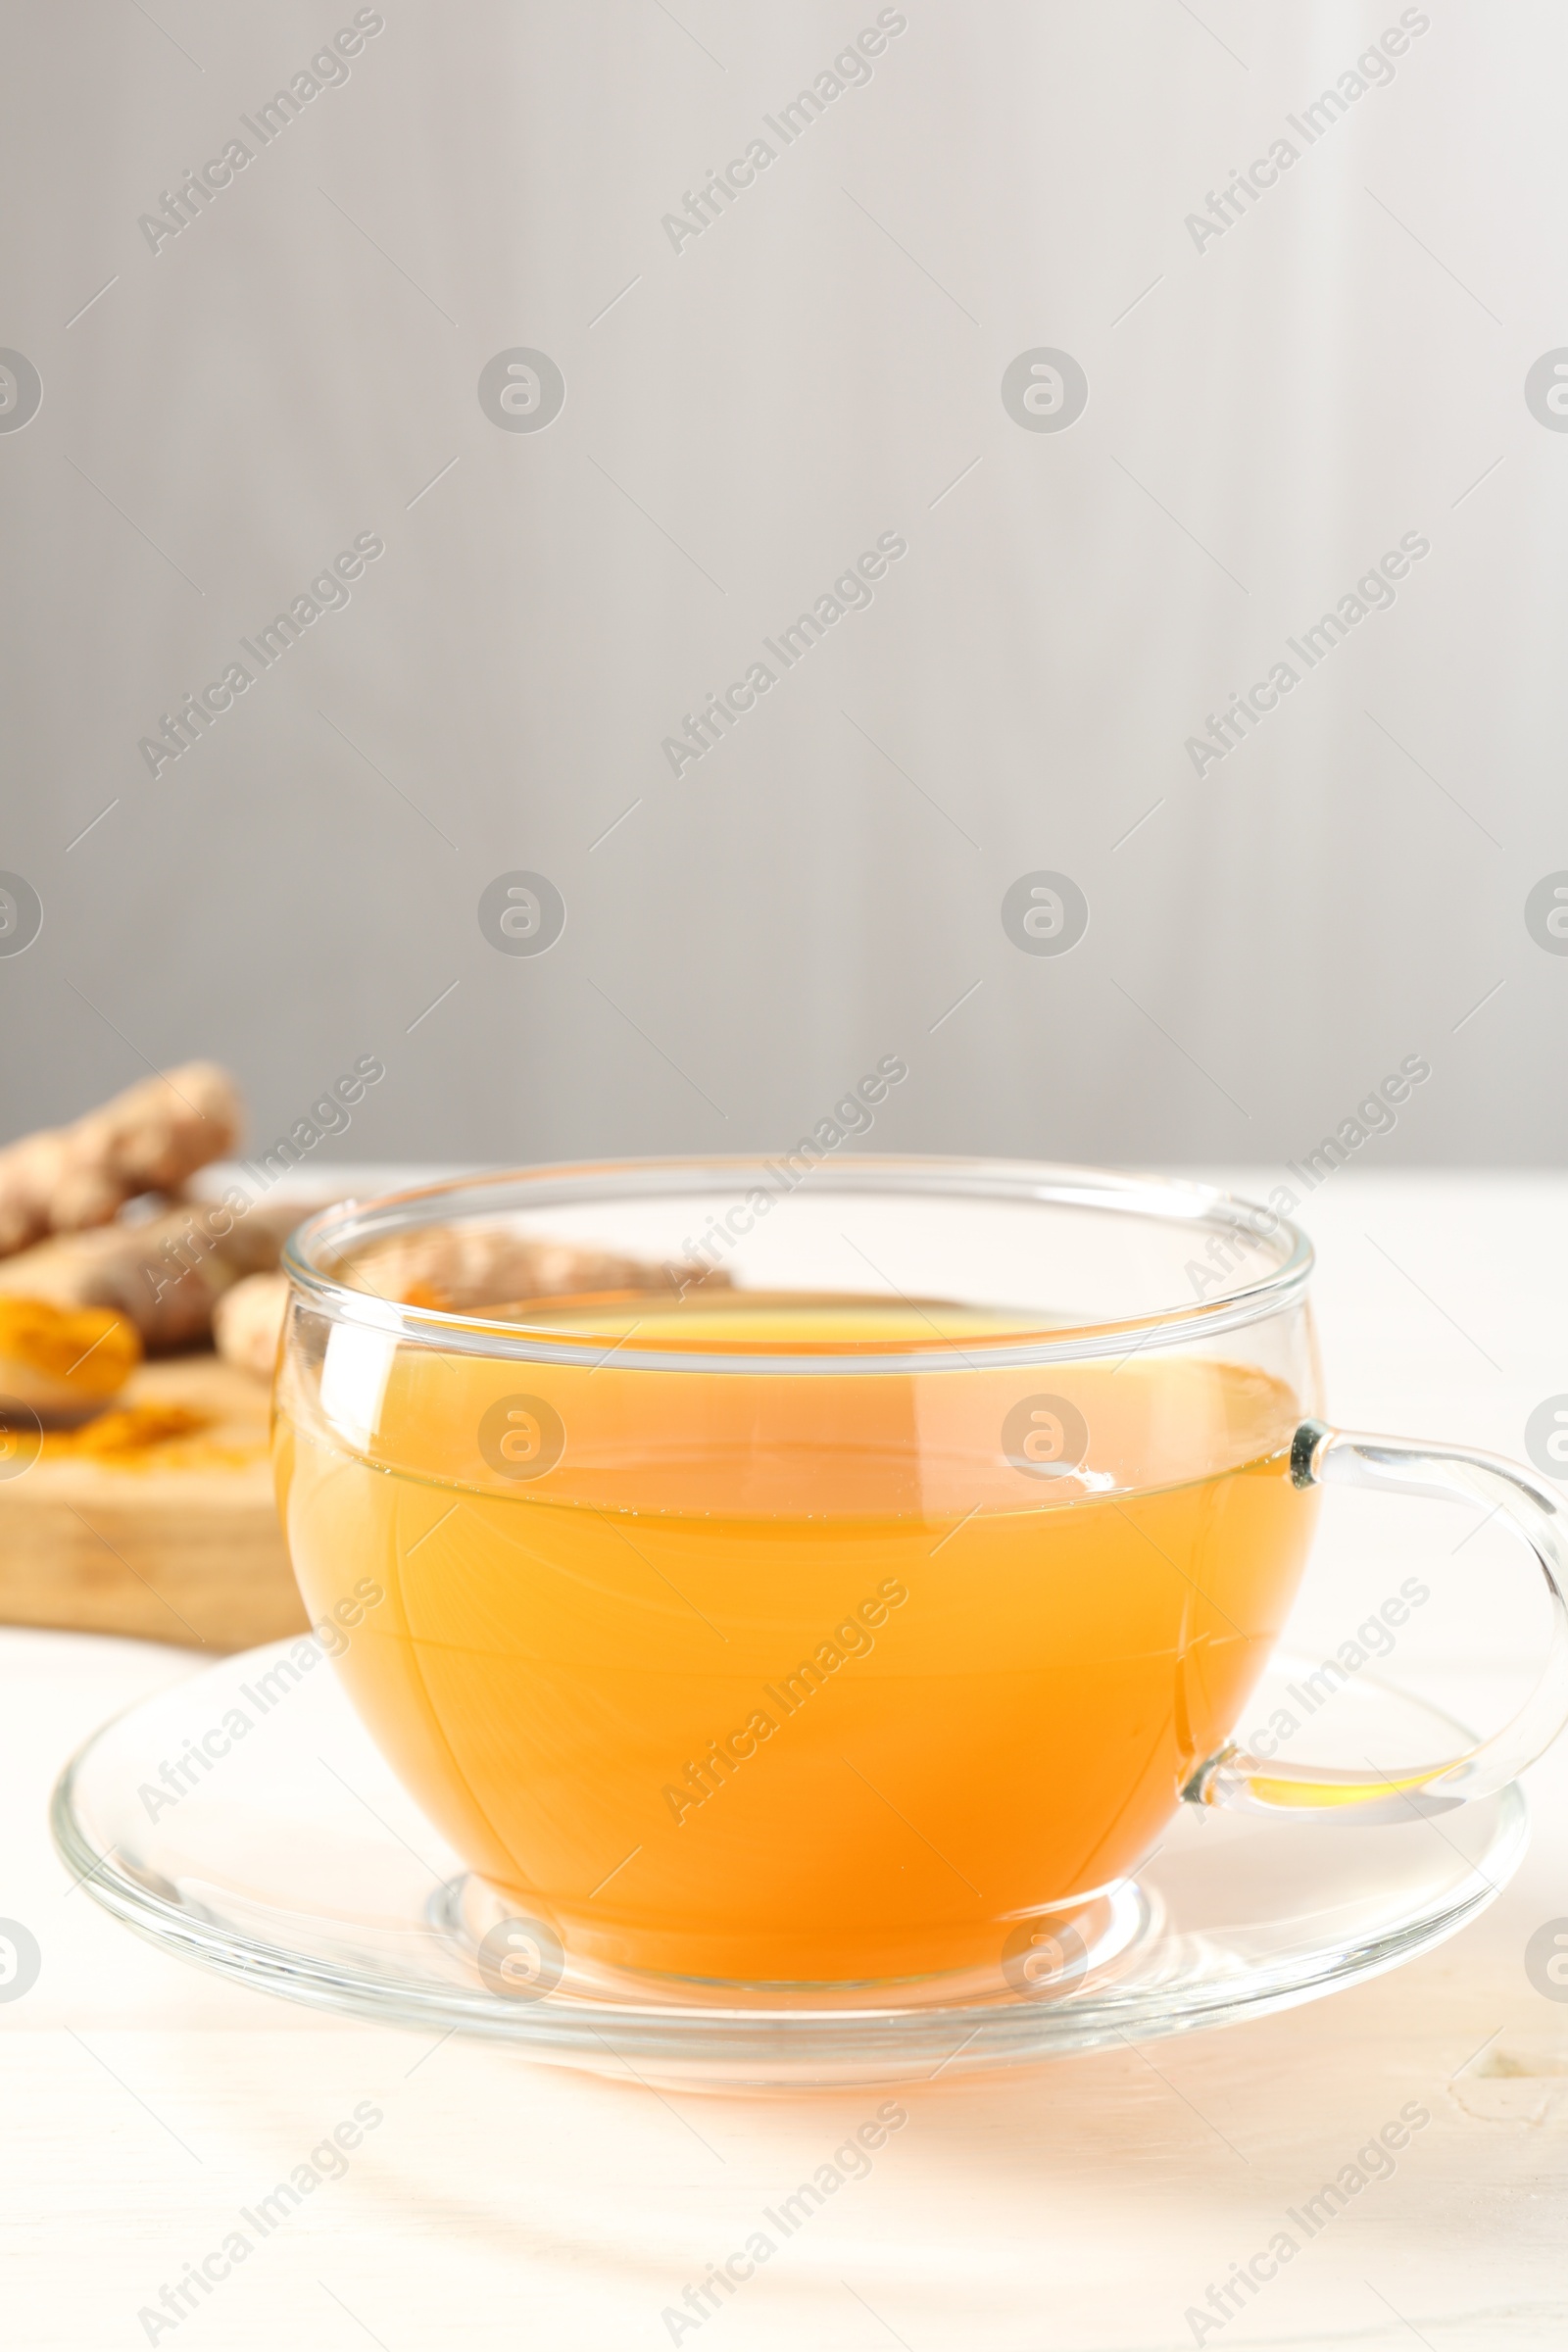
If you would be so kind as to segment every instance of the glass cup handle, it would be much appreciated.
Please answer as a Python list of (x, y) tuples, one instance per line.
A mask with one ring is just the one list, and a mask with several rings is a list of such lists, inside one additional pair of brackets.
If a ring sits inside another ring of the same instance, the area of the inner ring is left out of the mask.
[(1407, 1818), (1411, 1809), (1433, 1813), (1493, 1793), (1514, 1779), (1545, 1750), (1568, 1722), (1568, 1538), (1564, 1501), (1546, 1484), (1511, 1462), (1487, 1453), (1332, 1429), (1310, 1420), (1296, 1431), (1290, 1470), (1296, 1487), (1341, 1486), (1477, 1502), (1501, 1519), (1535, 1553), (1550, 1598), (1551, 1628), (1540, 1680), (1518, 1714), (1497, 1733), (1447, 1761), (1408, 1771), (1283, 1765), (1231, 1742), (1198, 1767), (1181, 1792), (1189, 1801), (1250, 1811), (1298, 1813), (1355, 1806), (1361, 1819)]

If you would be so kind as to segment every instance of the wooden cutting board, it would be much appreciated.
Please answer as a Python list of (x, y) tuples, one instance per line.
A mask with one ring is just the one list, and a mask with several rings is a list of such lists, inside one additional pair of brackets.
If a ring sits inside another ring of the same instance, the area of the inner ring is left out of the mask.
[(40, 1456), (19, 1475), (0, 1479), (0, 1622), (122, 1634), (220, 1651), (238, 1649), (307, 1629), (307, 1619), (277, 1523), (269, 1459), (269, 1392), (264, 1384), (208, 1353), (147, 1363), (132, 1376), (117, 1404), (179, 1404), (210, 1418), (205, 1429), (127, 1457)]

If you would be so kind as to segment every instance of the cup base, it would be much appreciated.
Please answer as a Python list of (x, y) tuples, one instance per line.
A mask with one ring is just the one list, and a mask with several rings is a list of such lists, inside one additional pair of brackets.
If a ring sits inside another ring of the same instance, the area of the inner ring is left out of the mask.
[[(896, 1977), (864, 1976), (832, 1981), (710, 1976), (610, 1964), (586, 1955), (568, 1923), (564, 1948), (551, 1951), (548, 1972), (564, 1995), (619, 2004), (650, 2002), (671, 2009), (834, 2015), (859, 2007), (890, 2014), (951, 2007), (956, 2002), (1009, 2001), (1023, 1990), (1039, 2001), (1065, 1998), (1092, 1969), (1101, 1977), (1158, 1929), (1158, 1909), (1136, 1881), (1128, 1879), (1042, 1915), (1038, 1954), (1023, 1944), (1023, 1967), (1010, 1970), (996, 1961)], [(486, 1949), (519, 1917), (520, 1897), (470, 1873), (434, 1890), (427, 1906), (429, 1921), (485, 1974)]]

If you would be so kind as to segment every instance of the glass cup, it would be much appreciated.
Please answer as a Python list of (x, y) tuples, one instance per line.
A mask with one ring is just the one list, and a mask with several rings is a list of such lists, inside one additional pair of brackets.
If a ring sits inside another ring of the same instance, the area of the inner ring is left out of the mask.
[[(1327, 1429), (1307, 1296), (1311, 1247), (1288, 1222), (1199, 1185), (1034, 1164), (801, 1153), (787, 1159), (659, 1160), (532, 1170), (434, 1186), (318, 1214), (294, 1236), (274, 1439), (280, 1506), (301, 1590), (358, 1710), (402, 1781), (483, 1883), (523, 1981), (622, 1976), (731, 1989), (1069, 1984), (1106, 1912), (1181, 1804), (1408, 1813), (1494, 1792), (1544, 1749), (1568, 1714), (1560, 1500), (1530, 1473), (1478, 1453)], [(1326, 1482), (1467, 1498), (1499, 1511), (1536, 1553), (1553, 1606), (1544, 1674), (1517, 1720), (1461, 1755), (1412, 1769), (1298, 1767), (1238, 1748), (1231, 1736), (1292, 1607)]]

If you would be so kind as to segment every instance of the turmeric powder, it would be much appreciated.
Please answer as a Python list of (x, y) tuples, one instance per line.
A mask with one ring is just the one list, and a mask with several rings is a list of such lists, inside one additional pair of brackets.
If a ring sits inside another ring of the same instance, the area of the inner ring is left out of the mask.
[(143, 1356), (139, 1336), (123, 1317), (99, 1307), (67, 1308), (36, 1297), (0, 1295), (0, 1391), (49, 1419), (78, 1418), (96, 1411), (121, 1389)]
[(77, 1429), (46, 1433), (42, 1446), (43, 1456), (124, 1460), (128, 1456), (147, 1453), (173, 1441), (189, 1438), (211, 1426), (211, 1415), (178, 1404), (149, 1403), (110, 1411)]
[(265, 1461), (268, 1448), (264, 1432), (250, 1439), (237, 1432), (227, 1437), (217, 1431), (215, 1414), (175, 1403), (151, 1401), (111, 1410), (75, 1428), (44, 1430), (37, 1449), (44, 1461), (91, 1463), (117, 1474), (243, 1470)]

